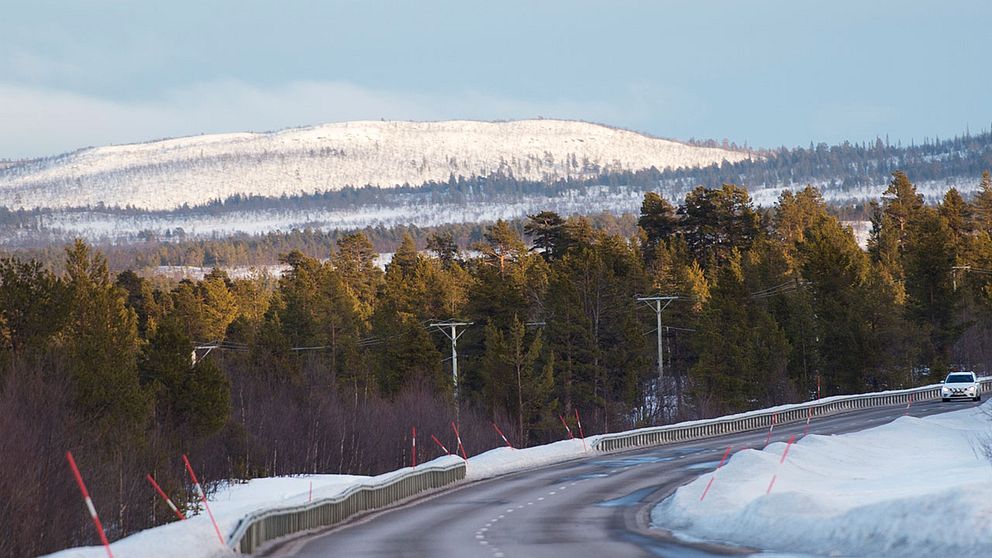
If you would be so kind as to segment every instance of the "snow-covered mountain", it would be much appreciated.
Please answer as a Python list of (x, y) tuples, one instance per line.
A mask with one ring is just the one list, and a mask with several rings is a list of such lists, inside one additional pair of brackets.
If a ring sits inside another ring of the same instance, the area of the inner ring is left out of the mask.
[(543, 119), (506, 122), (453, 121), (433, 122), (363, 121), (328, 124), (268, 133), (240, 133), (207, 135), (124, 145), (89, 148), (58, 156), (17, 163), (0, 170), (0, 206), (11, 208), (57, 208), (91, 206), (131, 207), (164, 211), (186, 205), (194, 206), (240, 194), (275, 196), (338, 190), (346, 186), (377, 186), (418, 185), (431, 181), (446, 181), (451, 176), (475, 177), (497, 173), (535, 180), (591, 176), (607, 171), (695, 167), (749, 158), (746, 152), (694, 146), (619, 129), (582, 122)]

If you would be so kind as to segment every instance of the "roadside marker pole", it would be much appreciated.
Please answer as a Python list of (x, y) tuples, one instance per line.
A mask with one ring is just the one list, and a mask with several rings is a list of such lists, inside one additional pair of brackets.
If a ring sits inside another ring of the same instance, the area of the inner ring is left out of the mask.
[(558, 415), (567, 432), (569, 439), (574, 439), (574, 437), (570, 429), (562, 415)]
[(804, 438), (808, 433), (809, 428), (810, 424), (812, 411), (812, 407), (808, 407), (807, 410), (808, 411), (807, 415), (807, 419), (804, 430), (803, 435)]
[(506, 437), (495, 422), (492, 422), (493, 427), (502, 439), (508, 448), (515, 449), (510, 443)]
[(581, 423), (578, 410), (576, 407), (575, 411), (575, 415), (581, 439), (582, 439), (584, 450), (584, 452), (589, 452), (586, 444), (584, 432)]
[(447, 454), (445, 455), (451, 455), (451, 452), (437, 439), (435, 435), (432, 434), (431, 437), (434, 442)]
[(701, 503), (703, 501), (715, 480), (717, 472), (724, 464), (728, 457), (731, 451), (732, 446), (728, 446), (723, 455), (720, 461), (718, 466), (711, 477), (704, 490), (700, 498)]
[[(791, 446), (795, 441), (795, 435), (792, 435), (788, 441), (786, 447), (780, 460), (780, 464), (779, 469), (781, 466), (785, 461)], [(775, 473), (772, 478), (766, 491), (766, 494), (770, 494), (771, 491), (777, 479), (777, 473)]]
[(211, 511), (204, 492), (187, 457), (184, 453), (182, 457), (186, 468), (194, 484), (214, 527), (216, 533), (220, 542), (225, 548), (227, 546), (221, 533), (218, 525)]
[(467, 462), (467, 456), (464, 447), (460, 438), (460, 434), (454, 421), (450, 422), (455, 434), (458, 448), (461, 452), (463, 459)]
[(88, 491), (82, 478), (71, 451), (66, 451), (66, 457), (82, 495), (90, 515), (103, 545), (109, 558), (114, 558), (102, 524), (95, 509)]
[(412, 452), (411, 454), (412, 466), (414, 469), (417, 465), (417, 459), (416, 436), (416, 428), (414, 425), (412, 428)]
[(904, 411), (904, 416), (908, 415), (910, 411), (911, 406), (913, 402), (913, 393), (910, 393), (908, 397), (908, 401), (905, 412)]
[(309, 491), (308, 502), (312, 502), (312, 490), (313, 486), (312, 480), (310, 480), (309, 485)]
[(151, 474), (147, 474), (146, 478), (160, 496), (177, 517), (181, 520), (187, 519), (161, 488), (152, 476)]
[(778, 413), (776, 411), (772, 416), (770, 427), (764, 444), (765, 448), (768, 445), (772, 435), (774, 427), (777, 421), (777, 417)]

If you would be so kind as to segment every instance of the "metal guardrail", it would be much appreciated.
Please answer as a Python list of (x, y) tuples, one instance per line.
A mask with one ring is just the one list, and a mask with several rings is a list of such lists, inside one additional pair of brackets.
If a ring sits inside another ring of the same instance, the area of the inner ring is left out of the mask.
[[(911, 389), (849, 396), (838, 396), (816, 401), (787, 406), (762, 412), (752, 412), (739, 415), (643, 429), (601, 436), (591, 445), (595, 450), (606, 453), (713, 437), (770, 427), (774, 421), (776, 425), (799, 422), (812, 418), (861, 409), (906, 403), (910, 401), (922, 401), (940, 399), (941, 384)], [(992, 391), (992, 378), (981, 378), (980, 394)]]
[[(466, 466), (464, 461), (444, 466), (425, 465), (384, 482), (354, 486), (337, 496), (298, 506), (258, 511), (242, 519), (227, 542), (233, 550), (250, 554), (266, 543), (279, 538), (337, 524), (364, 512), (385, 508), (425, 492), (440, 489), (465, 478)], [(805, 421), (809, 418), (826, 416), (854, 410), (905, 403), (939, 399), (941, 384), (911, 389), (859, 395), (830, 397), (826, 399), (738, 415), (597, 436), (591, 445), (594, 450), (607, 453), (726, 435), (769, 427), (773, 420), (776, 425)], [(992, 392), (992, 378), (981, 378), (981, 393)]]
[(333, 525), (364, 512), (385, 508), (422, 493), (440, 488), (464, 479), (466, 472), (465, 462), (443, 466), (424, 465), (380, 484), (369, 484), (357, 485), (336, 496), (293, 507), (258, 511), (242, 519), (229, 539), (228, 544), (233, 550), (250, 554), (267, 542), (290, 535)]

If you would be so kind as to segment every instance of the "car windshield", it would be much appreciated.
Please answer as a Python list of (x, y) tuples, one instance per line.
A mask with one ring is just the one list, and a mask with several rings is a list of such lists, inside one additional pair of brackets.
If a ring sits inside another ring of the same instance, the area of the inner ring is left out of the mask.
[(975, 380), (971, 374), (951, 374), (946, 379), (945, 383), (971, 383)]

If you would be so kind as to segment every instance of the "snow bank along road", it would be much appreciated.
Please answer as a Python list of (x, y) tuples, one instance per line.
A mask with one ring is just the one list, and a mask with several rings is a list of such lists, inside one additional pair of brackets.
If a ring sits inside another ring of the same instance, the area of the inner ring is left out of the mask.
[[(746, 554), (754, 550), (711, 544), (690, 544), (677, 541), (662, 529), (649, 528), (651, 508), (686, 482), (715, 468), (728, 444), (736, 451), (764, 446), (767, 431), (753, 432), (610, 455), (595, 455), (562, 464), (469, 484), (395, 509), (380, 512), (316, 535), (285, 543), (272, 549), (268, 555), (283, 557), (475, 556), (488, 558), (561, 556), (586, 557), (668, 556), (678, 558)], [(890, 422), (906, 413), (905, 404), (814, 419), (809, 433), (834, 434), (856, 431)], [(919, 417), (971, 407), (973, 403), (947, 404), (938, 402), (913, 404), (909, 415)], [(792, 435), (802, 436), (805, 423), (776, 426), (772, 441), (784, 441)]]

